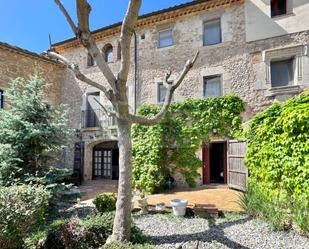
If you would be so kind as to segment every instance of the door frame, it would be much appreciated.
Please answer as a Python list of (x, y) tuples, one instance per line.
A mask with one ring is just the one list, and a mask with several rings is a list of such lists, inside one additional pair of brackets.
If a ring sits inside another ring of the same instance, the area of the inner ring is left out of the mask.
[(203, 164), (202, 165), (202, 176), (203, 184), (209, 184), (211, 183), (210, 174), (210, 150), (209, 145), (212, 144), (223, 144), (223, 176), (224, 180), (223, 184), (227, 184), (227, 141), (213, 141), (210, 143), (202, 146), (202, 160)]
[[(93, 149), (93, 157), (92, 162), (93, 160), (92, 171), (92, 179), (112, 179), (112, 166), (113, 168), (112, 159), (113, 149), (105, 148), (101, 148), (99, 149)], [(104, 174), (103, 159), (104, 155), (104, 151), (110, 151), (111, 153), (111, 162), (110, 175), (109, 177), (105, 177)], [(96, 151), (100, 151), (102, 152), (101, 165), (101, 176), (96, 176), (95, 173), (95, 153)]]

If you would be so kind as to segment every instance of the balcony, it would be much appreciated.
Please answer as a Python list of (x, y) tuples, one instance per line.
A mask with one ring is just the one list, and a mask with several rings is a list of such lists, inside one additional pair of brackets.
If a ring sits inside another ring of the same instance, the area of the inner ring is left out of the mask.
[(116, 129), (116, 118), (114, 117), (108, 116), (103, 110), (99, 109), (95, 110), (86, 110), (82, 111), (81, 124), (81, 128), (95, 128), (112, 129)]

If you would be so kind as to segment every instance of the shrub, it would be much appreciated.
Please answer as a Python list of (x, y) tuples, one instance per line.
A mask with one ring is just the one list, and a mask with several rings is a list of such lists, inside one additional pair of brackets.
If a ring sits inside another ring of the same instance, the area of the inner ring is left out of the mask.
[(93, 202), (99, 212), (101, 212), (112, 211), (116, 209), (116, 203), (117, 199), (116, 194), (112, 193), (101, 193), (103, 194), (99, 194), (94, 198)]
[(23, 244), (23, 240), (28, 234), (37, 229), (44, 223), (45, 216), (49, 201), (50, 194), (43, 186), (29, 185), (15, 185), (17, 186), (3, 187), (0, 188), (0, 248), (6, 249), (11, 248), (19, 248)]
[(149, 244), (140, 244), (124, 243), (113, 242), (113, 243), (106, 245), (103, 246), (103, 249), (155, 249), (155, 247)]
[[(98, 214), (91, 215), (80, 221), (78, 218), (72, 218), (68, 220), (59, 220), (55, 221), (44, 230), (34, 233), (25, 240), (26, 242), (27, 249), (85, 249), (98, 248), (103, 245), (104, 245), (108, 237), (112, 234), (112, 230), (114, 217), (114, 212), (106, 212)], [(148, 239), (137, 227), (133, 226), (132, 229), (132, 237), (131, 241), (134, 243), (147, 243)]]
[(283, 103), (277, 103), (272, 106), (263, 112), (256, 115), (249, 124), (249, 128), (246, 134), (248, 145), (248, 149), (246, 155), (246, 163), (249, 169), (250, 175), (248, 182), (249, 192), (246, 198), (249, 198), (248, 202), (248, 206), (253, 213), (257, 213), (271, 221), (275, 228), (286, 228), (290, 226), (292, 222), (303, 231), (309, 231), (308, 220), (309, 205), (308, 201), (309, 197), (309, 133), (309, 91), (306, 92)]
[(86, 235), (85, 239), (88, 246), (92, 248), (96, 248), (104, 244), (109, 236), (112, 234), (113, 223), (114, 217), (114, 212), (105, 212), (105, 213), (94, 215), (89, 216), (84, 220), (83, 220), (81, 224), (82, 228), (86, 231)]

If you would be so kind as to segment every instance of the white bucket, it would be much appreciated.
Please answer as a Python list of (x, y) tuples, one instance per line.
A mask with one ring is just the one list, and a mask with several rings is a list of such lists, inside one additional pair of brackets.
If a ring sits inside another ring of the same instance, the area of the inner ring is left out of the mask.
[(186, 211), (186, 207), (188, 202), (186, 199), (174, 199), (170, 201), (170, 202), (172, 206), (174, 215), (177, 216), (184, 216)]

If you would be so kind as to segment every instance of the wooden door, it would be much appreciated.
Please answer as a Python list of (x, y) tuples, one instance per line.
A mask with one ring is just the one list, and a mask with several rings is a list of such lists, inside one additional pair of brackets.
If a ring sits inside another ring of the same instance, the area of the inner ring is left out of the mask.
[[(205, 146), (204, 145), (202, 153), (203, 163), (203, 184), (218, 183), (222, 183), (227, 184), (227, 151), (226, 146), (227, 148), (227, 143), (224, 141), (215, 141)], [(219, 169), (223, 172), (223, 176), (218, 179), (215, 179), (213, 173)]]
[(244, 162), (244, 155), (246, 151), (246, 142), (243, 141), (231, 140), (229, 141), (228, 142), (228, 183), (229, 187), (240, 190), (245, 191), (246, 191), (247, 187), (248, 170)]
[(94, 164), (93, 171), (94, 169), (93, 176), (96, 178), (100, 178), (111, 179), (112, 177), (112, 150), (110, 149), (102, 149), (98, 150), (94, 150), (94, 156), (93, 160)]
[(210, 152), (209, 145), (205, 145), (204, 147), (203, 145), (202, 154), (203, 167), (202, 171), (203, 179), (203, 184), (209, 184), (210, 182)]

